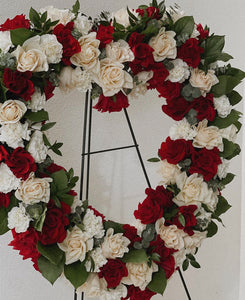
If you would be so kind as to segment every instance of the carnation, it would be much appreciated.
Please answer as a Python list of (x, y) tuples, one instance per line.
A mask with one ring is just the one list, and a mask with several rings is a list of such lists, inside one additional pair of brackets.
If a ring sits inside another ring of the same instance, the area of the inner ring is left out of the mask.
[(31, 219), (26, 213), (26, 212), (25, 208), (23, 204), (20, 204), (19, 207), (14, 207), (8, 214), (8, 227), (11, 229), (16, 229), (14, 230), (18, 233), (24, 232), (28, 229)]
[(94, 237), (97, 238), (101, 238), (103, 237), (105, 232), (104, 229), (102, 219), (101, 217), (97, 217), (92, 210), (88, 209), (87, 209), (86, 213), (83, 219), (84, 229), (90, 238)]
[(104, 256), (100, 247), (98, 247), (90, 252), (90, 256), (93, 262), (93, 264), (92, 265), (91, 260), (86, 260), (85, 266), (88, 273), (89, 272), (90, 272), (93, 265), (93, 271), (97, 273), (99, 272), (101, 267), (102, 267), (107, 263), (107, 259)]
[(170, 62), (173, 64), (173, 69), (169, 70), (169, 75), (166, 80), (170, 80), (172, 82), (177, 82), (181, 83), (188, 79), (190, 74), (189, 66), (183, 60), (179, 59), (176, 59)]
[(201, 246), (202, 242), (207, 236), (207, 232), (205, 230), (204, 232), (194, 231), (194, 234), (192, 236), (188, 235), (187, 235), (183, 238), (185, 247), (187, 253), (195, 254), (196, 250), (196, 248), (199, 248)]
[(46, 56), (47, 58), (47, 62), (50, 64), (56, 64), (60, 62), (62, 57), (63, 47), (61, 43), (59, 43), (55, 35), (47, 34), (45, 34), (40, 37), (40, 42), (39, 40), (40, 47)]
[(45, 93), (42, 94), (40, 90), (41, 89), (35, 88), (35, 92), (34, 93), (31, 97), (31, 101), (28, 101), (27, 105), (28, 109), (30, 109), (34, 112), (36, 112), (43, 109), (45, 105), (46, 101)]
[(24, 140), (30, 140), (30, 136), (31, 130), (28, 130), (28, 123), (26, 122), (23, 124), (19, 122), (15, 123), (11, 123), (2, 125), (0, 129), (0, 141), (2, 142), (6, 142), (8, 146), (13, 148), (22, 147), (24, 146), (23, 141)]
[(7, 53), (13, 45), (11, 39), (10, 35), (10, 31), (0, 31), (0, 49), (1, 49), (3, 53)]
[(238, 129), (237, 128), (234, 124), (231, 124), (230, 126), (220, 130), (220, 131), (222, 138), (225, 138), (230, 141), (234, 142), (236, 141)]
[(232, 105), (230, 105), (229, 98), (225, 95), (222, 96), (218, 98), (214, 98), (214, 106), (218, 113), (219, 117), (223, 118), (227, 117), (230, 113), (232, 109)]
[(82, 35), (87, 35), (92, 28), (93, 23), (92, 22), (88, 17), (83, 15), (80, 13), (79, 13), (76, 18), (74, 22), (74, 28), (79, 31)]
[(119, 40), (116, 42), (111, 42), (111, 43), (106, 45), (106, 53), (107, 57), (115, 61), (118, 61), (122, 63), (124, 62), (133, 61), (134, 59), (134, 55), (129, 46), (127, 42), (123, 40)]
[(43, 133), (40, 131), (36, 130), (32, 135), (27, 149), (34, 159), (36, 163), (42, 163), (46, 158), (48, 150), (47, 146), (45, 146), (43, 139)]
[(227, 176), (230, 163), (230, 161), (223, 158), (221, 158), (222, 163), (218, 165), (218, 170), (217, 174), (218, 176), (221, 180)]
[(193, 140), (197, 133), (196, 131), (196, 127), (191, 125), (190, 124), (187, 120), (186, 118), (174, 123), (174, 125), (170, 128), (169, 135), (172, 140), (182, 139), (187, 140)]
[(19, 187), (20, 183), (20, 179), (15, 176), (10, 169), (5, 163), (1, 163), (0, 166), (0, 192), (3, 193), (8, 193), (12, 191), (12, 190), (16, 190)]

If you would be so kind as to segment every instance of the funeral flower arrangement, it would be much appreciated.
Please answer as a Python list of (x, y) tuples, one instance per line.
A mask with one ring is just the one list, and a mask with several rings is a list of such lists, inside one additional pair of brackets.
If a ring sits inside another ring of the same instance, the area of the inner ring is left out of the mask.
[[(51, 6), (37, 11), (31, 7), (29, 17), (18, 15), (0, 25), (0, 143), (0, 234), (12, 229), (13, 239), (10, 244), (26, 259), (30, 258), (39, 272), (52, 283), (63, 274), (79, 292), (85, 292), (87, 296), (98, 296), (102, 299), (149, 299), (157, 293), (163, 294), (168, 280), (178, 268), (187, 269), (189, 263), (193, 266), (199, 268), (195, 255), (203, 240), (216, 234), (221, 216), (231, 207), (221, 193), (225, 186), (233, 180), (235, 174), (227, 173), (230, 160), (240, 152), (240, 146), (234, 142), (241, 125), (239, 121), (241, 113), (232, 107), (243, 99), (234, 89), (245, 76), (244, 72), (226, 63), (221, 66), (220, 62), (228, 62), (232, 57), (224, 51), (224, 36), (211, 34), (209, 28), (195, 23), (193, 17), (187, 16), (176, 7), (167, 8), (163, 1), (159, 4), (155, 0), (148, 6), (143, 4), (136, 9), (124, 8), (111, 14), (104, 11), (95, 21), (81, 12), (78, 0), (72, 9), (58, 9)], [(163, 102), (162, 111), (175, 121), (166, 140), (159, 147), (158, 156), (148, 160), (159, 164), (160, 183), (155, 189), (147, 188), (145, 198), (134, 212), (135, 224), (122, 224), (106, 220), (104, 216), (88, 204), (88, 200), (80, 201), (73, 189), (78, 179), (72, 172), (54, 163), (49, 154), (51, 150), (60, 156), (62, 143), (49, 141), (47, 131), (56, 124), (49, 121), (48, 113), (45, 109), (45, 102), (51, 98), (56, 87), (66, 92), (77, 88), (83, 92), (89, 91), (94, 99), (99, 98), (94, 108), (102, 112), (116, 112), (129, 106), (129, 102), (153, 89), (157, 90)]]

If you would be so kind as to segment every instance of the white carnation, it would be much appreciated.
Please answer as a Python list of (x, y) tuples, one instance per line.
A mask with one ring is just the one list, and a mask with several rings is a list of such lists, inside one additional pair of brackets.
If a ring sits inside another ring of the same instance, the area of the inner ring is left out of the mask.
[(194, 231), (194, 235), (191, 236), (187, 234), (186, 235), (183, 239), (184, 239), (184, 243), (186, 250), (187, 254), (188, 253), (194, 254), (196, 250), (197, 247), (198, 249), (201, 245), (203, 240), (207, 237), (207, 233), (206, 231), (204, 232)]
[(10, 31), (0, 31), (0, 49), (1, 49), (3, 53), (7, 53), (13, 45), (11, 39), (10, 35)]
[(12, 190), (16, 190), (19, 187), (20, 183), (20, 179), (16, 177), (5, 163), (1, 163), (0, 166), (0, 192), (3, 193), (8, 193), (12, 191)]
[(227, 117), (230, 113), (232, 109), (232, 105), (230, 105), (229, 98), (225, 95), (222, 96), (218, 98), (214, 98), (214, 106), (218, 113), (219, 117), (223, 118)]
[(23, 204), (20, 204), (19, 207), (14, 207), (8, 214), (8, 225), (9, 229), (16, 229), (14, 230), (18, 233), (24, 232), (28, 229), (31, 219), (26, 213), (26, 212), (25, 208)]
[(56, 64), (60, 62), (62, 57), (63, 51), (63, 47), (61, 43), (59, 43), (56, 36), (52, 34), (45, 34), (41, 36), (40, 37), (40, 46), (45, 55), (46, 55), (48, 63), (52, 64)]
[(59, 19), (59, 23), (57, 24), (61, 24), (65, 25), (69, 22), (73, 20), (75, 17), (75, 15), (68, 9), (59, 9), (52, 6), (48, 6), (40, 9), (41, 14), (47, 11), (47, 19), (51, 19), (52, 23), (54, 21), (58, 21)]
[(75, 21), (74, 22), (74, 28), (78, 30), (82, 35), (87, 35), (92, 28), (93, 23), (92, 22), (88, 17), (79, 13)]
[(99, 216), (97, 217), (91, 209), (87, 209), (86, 213), (83, 220), (84, 228), (85, 231), (91, 239), (93, 237), (97, 238), (101, 238), (103, 237), (105, 232), (103, 226), (102, 218)]
[(189, 122), (185, 118), (180, 121), (176, 122), (175, 123), (170, 129), (169, 135), (172, 140), (182, 139), (189, 140), (193, 140), (197, 133), (197, 131), (195, 126), (191, 126)]
[[(93, 267), (94, 267), (93, 271), (97, 273), (100, 272), (100, 268), (106, 264), (107, 263), (107, 259), (104, 256), (102, 252), (102, 249), (98, 247), (98, 248), (95, 249), (91, 251), (90, 256), (92, 259), (94, 264)], [(87, 260), (85, 264), (85, 265), (87, 272), (90, 272), (91, 270), (92, 265), (91, 260)]]
[(173, 254), (175, 262), (175, 268), (180, 267), (181, 267), (183, 263), (186, 258), (186, 252), (185, 248), (182, 249), (174, 253)]
[(45, 105), (46, 101), (46, 98), (44, 93), (42, 94), (39, 89), (36, 88), (34, 93), (31, 97), (31, 101), (28, 101), (27, 106), (30, 109), (34, 112), (36, 112), (43, 109)]
[(233, 124), (228, 127), (220, 130), (221, 136), (224, 138), (228, 139), (230, 141), (235, 142), (237, 137), (237, 131), (238, 131), (237, 127)]
[(220, 179), (222, 179), (226, 177), (227, 175), (230, 163), (230, 161), (223, 158), (221, 158), (222, 163), (218, 165), (218, 170), (217, 174)]
[(28, 129), (28, 123), (20, 124), (22, 123), (18, 122), (16, 123), (4, 124), (0, 129), (0, 141), (2, 142), (6, 142), (9, 147), (15, 148), (20, 147), (24, 147), (23, 140), (30, 140), (30, 135), (31, 131), (29, 130)]
[(129, 101), (133, 100), (134, 99), (138, 99), (140, 96), (145, 95), (148, 89), (147, 88), (147, 84), (141, 83), (142, 84), (138, 84), (134, 83), (133, 87), (130, 93), (129, 95), (128, 93), (128, 97)]
[(134, 60), (134, 55), (128, 43), (124, 40), (119, 40), (116, 42), (111, 42), (111, 43), (106, 45), (106, 56), (111, 59), (115, 61), (122, 62), (120, 63), (132, 61)]
[(127, 296), (127, 287), (124, 285), (123, 284), (119, 284), (115, 289), (108, 289), (107, 286), (107, 282), (104, 286), (104, 291), (101, 297), (102, 300), (116, 300), (124, 298)]
[(158, 172), (161, 176), (161, 180), (160, 184), (168, 185), (169, 184), (175, 184), (176, 182), (176, 178), (181, 172), (178, 166), (173, 164), (168, 163), (167, 160), (162, 160), (160, 163), (160, 167), (158, 171)]
[(43, 134), (41, 131), (37, 131), (37, 129), (32, 135), (27, 149), (34, 159), (36, 163), (42, 163), (46, 158), (48, 150), (47, 146), (45, 146), (43, 139)]
[(189, 66), (183, 60), (179, 59), (176, 59), (170, 62), (174, 65), (174, 68), (170, 70), (169, 71), (169, 75), (166, 80), (168, 80), (172, 82), (177, 82), (181, 83), (185, 81), (185, 80), (189, 78), (190, 74)]

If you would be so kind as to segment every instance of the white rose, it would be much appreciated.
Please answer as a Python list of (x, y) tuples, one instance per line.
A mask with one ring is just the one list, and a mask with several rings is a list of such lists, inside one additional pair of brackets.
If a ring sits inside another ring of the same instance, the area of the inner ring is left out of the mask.
[(189, 122), (185, 118), (180, 121), (176, 122), (175, 123), (170, 129), (169, 134), (171, 139), (173, 140), (182, 139), (189, 140), (193, 140), (197, 133), (196, 128), (195, 126), (191, 126)]
[(5, 163), (1, 163), (0, 166), (0, 192), (3, 193), (8, 193), (12, 191), (12, 190), (16, 190), (19, 187), (20, 183), (20, 179), (16, 177)]
[(77, 17), (74, 22), (74, 28), (78, 30), (82, 35), (87, 35), (92, 28), (93, 24), (91, 20), (86, 16), (85, 16), (80, 13), (77, 16)]
[(33, 49), (25, 51), (24, 48), (18, 45), (17, 49), (13, 52), (11, 53), (16, 57), (17, 61), (17, 70), (21, 72), (31, 71), (34, 72), (43, 72), (41, 71), (47, 72), (49, 67), (48, 64), (46, 55), (40, 50), (36, 49)]
[(36, 88), (34, 93), (31, 97), (31, 101), (28, 101), (27, 106), (30, 109), (34, 112), (36, 112), (43, 109), (45, 105), (46, 101), (46, 97), (44, 93), (42, 94), (39, 89)]
[(30, 205), (41, 202), (48, 203), (50, 199), (50, 184), (48, 183), (52, 182), (52, 178), (47, 177), (43, 178), (38, 178), (34, 176), (36, 175), (32, 172), (29, 176), (27, 180), (23, 181), (22, 180), (19, 187), (16, 191), (15, 194), (16, 198), (24, 202), (25, 204)]
[(184, 231), (179, 229), (178, 229), (176, 225), (164, 226), (165, 219), (163, 218), (157, 220), (155, 225), (157, 234), (159, 234), (161, 239), (163, 240), (166, 246), (166, 247), (176, 249), (174, 250), (179, 250), (183, 248), (184, 246), (183, 236), (185, 235)]
[(237, 131), (238, 131), (237, 127), (233, 124), (228, 127), (220, 130), (220, 132), (223, 138), (225, 138), (229, 140), (230, 141), (235, 142), (237, 137)]
[(7, 143), (9, 147), (15, 148), (20, 147), (24, 147), (23, 140), (23, 139), (28, 141), (30, 139), (30, 135), (31, 131), (29, 130), (28, 129), (28, 123), (20, 124), (22, 123), (18, 122), (16, 123), (4, 124), (0, 129), (0, 140), (1, 142), (5, 142)]
[(94, 237), (97, 238), (101, 238), (103, 237), (105, 232), (104, 229), (102, 219), (100, 216), (97, 217), (92, 210), (88, 209), (87, 209), (86, 213), (83, 219), (84, 229), (84, 230), (90, 238)]
[(174, 65), (174, 68), (170, 70), (169, 71), (169, 76), (165, 79), (173, 82), (177, 82), (181, 83), (185, 81), (185, 80), (189, 78), (190, 74), (189, 66), (182, 60), (180, 59), (176, 59), (170, 62)]
[(74, 69), (72, 67), (68, 66), (68, 67), (63, 68), (59, 76), (59, 80), (60, 80), (59, 84), (59, 88), (64, 92), (69, 92), (76, 88), (82, 91), (86, 91), (90, 89), (91, 89), (91, 77), (89, 73), (85, 71), (82, 71), (80, 67), (78, 67)]
[[(115, 17), (116, 22), (124, 26), (124, 27), (128, 27), (130, 24), (129, 20), (129, 16), (128, 12), (126, 8), (121, 8), (121, 9), (113, 13), (112, 14), (112, 19), (114, 19)], [(130, 11), (132, 12), (131, 9)]]
[(0, 104), (0, 124), (16, 123), (17, 122), (22, 118), (27, 110), (26, 105), (22, 102), (18, 100), (8, 100), (3, 103)]
[(8, 225), (9, 229), (15, 229), (16, 232), (19, 233), (27, 231), (31, 219), (26, 213), (25, 207), (21, 204), (19, 205), (21, 206), (12, 208), (10, 212), (8, 214)]
[(101, 283), (106, 280), (104, 278), (100, 279), (97, 273), (90, 273), (85, 283), (77, 289), (77, 293), (81, 293), (84, 292), (87, 297), (95, 297), (100, 296), (103, 294), (103, 290), (104, 284)]
[(230, 113), (232, 109), (232, 105), (230, 105), (229, 98), (225, 95), (222, 96), (218, 98), (214, 98), (214, 106), (218, 113), (219, 117), (223, 118), (227, 117)]
[(10, 31), (0, 31), (0, 49), (1, 49), (3, 53), (7, 53), (13, 45), (11, 39), (10, 35)]
[(197, 68), (191, 71), (191, 76), (189, 81), (193, 87), (199, 88), (203, 96), (206, 96), (206, 92), (207, 93), (211, 90), (212, 86), (216, 85), (219, 81), (215, 74), (215, 71), (213, 70), (208, 70), (207, 75), (204, 71)]
[(128, 271), (128, 276), (122, 278), (122, 283), (129, 285), (133, 285), (140, 288), (141, 290), (145, 290), (146, 286), (149, 284), (152, 279), (152, 276), (153, 272), (157, 272), (158, 270), (158, 266), (154, 263), (149, 267), (146, 261), (142, 263), (126, 263), (126, 267)]
[(115, 62), (107, 58), (102, 60), (101, 60), (99, 76), (95, 79), (97, 79), (98, 86), (99, 85), (102, 87), (104, 96), (106, 97), (110, 97), (116, 94), (120, 91), (124, 89), (132, 89), (133, 87), (133, 80), (130, 74), (123, 70), (124, 69), (124, 65), (119, 62)]
[(168, 163), (166, 159), (160, 162), (160, 168), (158, 171), (158, 172), (161, 176), (161, 180), (160, 184), (168, 185), (169, 184), (175, 184), (176, 182), (176, 178), (181, 172), (178, 166), (173, 164)]
[[(95, 249), (91, 251), (90, 256), (92, 258), (93, 262), (93, 271), (97, 273), (101, 272), (100, 271), (100, 268), (106, 264), (107, 263), (107, 259), (103, 256), (102, 249), (98, 247), (98, 248)], [(91, 260), (87, 260), (85, 264), (85, 265), (87, 272), (90, 272), (91, 270), (92, 265)]]
[(59, 23), (57, 24), (61, 24), (65, 25), (71, 21), (75, 18), (75, 15), (68, 9), (59, 9), (52, 6), (48, 6), (40, 9), (41, 14), (47, 11), (47, 19), (51, 19), (52, 23), (54, 21), (58, 21), (59, 19)]
[(153, 54), (154, 58), (155, 61), (158, 62), (162, 61), (167, 58), (174, 59), (176, 58), (177, 52), (176, 41), (174, 38), (176, 34), (174, 31), (165, 31), (165, 27), (162, 27), (159, 32), (157, 36), (151, 38), (149, 42), (149, 44), (154, 50)]
[(81, 66), (86, 70), (93, 71), (91, 72), (97, 73), (99, 70), (99, 65), (100, 67), (99, 60), (100, 51), (99, 49), (100, 41), (96, 39), (96, 32), (92, 32), (85, 36), (82, 36), (78, 41), (81, 47), (81, 51), (80, 52), (73, 55), (70, 59), (72, 64), (76, 66)]
[(109, 228), (106, 233), (106, 235), (103, 242), (101, 246), (102, 252), (105, 258), (114, 259), (118, 257), (123, 257), (124, 253), (125, 253), (129, 251), (128, 245), (130, 244), (130, 240), (123, 236), (123, 234), (121, 233), (114, 234), (114, 230), (111, 228)]
[(129, 46), (127, 42), (123, 40), (119, 40), (116, 42), (111, 42), (111, 43), (106, 45), (106, 56), (112, 60), (117, 61), (122, 63), (131, 61), (130, 62), (134, 60), (134, 55)]
[(215, 126), (208, 126), (208, 121), (209, 120), (205, 119), (204, 120), (198, 123), (197, 130), (197, 134), (194, 139), (193, 142), (193, 146), (197, 148), (201, 148), (205, 147), (210, 150), (216, 147), (221, 151), (223, 151), (223, 142), (221, 134), (219, 128)]
[(93, 239), (90, 239), (86, 233), (76, 226), (74, 227), (73, 227), (72, 231), (68, 231), (65, 239), (62, 243), (58, 243), (59, 248), (63, 251), (65, 252), (66, 258), (66, 265), (71, 264), (79, 260), (83, 262), (85, 258), (88, 251), (92, 250), (93, 246)]
[(47, 146), (45, 146), (43, 139), (43, 134), (41, 131), (37, 131), (37, 129), (32, 135), (27, 149), (34, 159), (36, 163), (42, 163), (46, 158), (48, 150)]
[(230, 161), (223, 158), (221, 158), (222, 163), (218, 165), (218, 170), (217, 174), (220, 179), (222, 179), (226, 177), (227, 176), (230, 163)]
[(206, 231), (204, 232), (194, 231), (194, 235), (190, 236), (187, 233), (186, 236), (184, 238), (184, 242), (187, 253), (189, 253), (194, 254), (196, 250), (197, 247), (198, 249), (201, 245), (203, 240), (207, 237), (207, 233)]

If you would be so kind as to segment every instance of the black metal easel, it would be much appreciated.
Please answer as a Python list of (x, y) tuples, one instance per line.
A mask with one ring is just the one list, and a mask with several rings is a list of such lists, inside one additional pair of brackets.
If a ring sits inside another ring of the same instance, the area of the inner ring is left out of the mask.
[[(129, 128), (133, 141), (133, 145), (126, 146), (107, 149), (91, 152), (91, 144), (92, 122), (92, 116), (93, 102), (88, 91), (85, 98), (84, 117), (83, 129), (82, 152), (81, 165), (80, 188), (80, 199), (83, 200), (83, 194), (85, 178), (84, 173), (85, 175), (85, 158), (87, 158), (86, 179), (85, 195), (86, 195), (85, 199), (89, 199), (89, 189), (90, 167), (90, 159), (91, 155), (106, 152), (114, 151), (131, 148), (135, 148), (147, 183), (148, 187), (152, 187), (143, 161), (135, 135), (132, 126), (127, 110), (124, 108), (124, 112)], [(188, 300), (191, 300), (191, 297), (184, 279), (182, 273), (179, 268), (178, 272), (181, 280)], [(74, 292), (74, 300), (78, 300), (76, 290)], [(84, 293), (81, 294), (81, 300), (84, 300)], [(87, 153), (86, 150), (86, 141), (87, 143)]]

